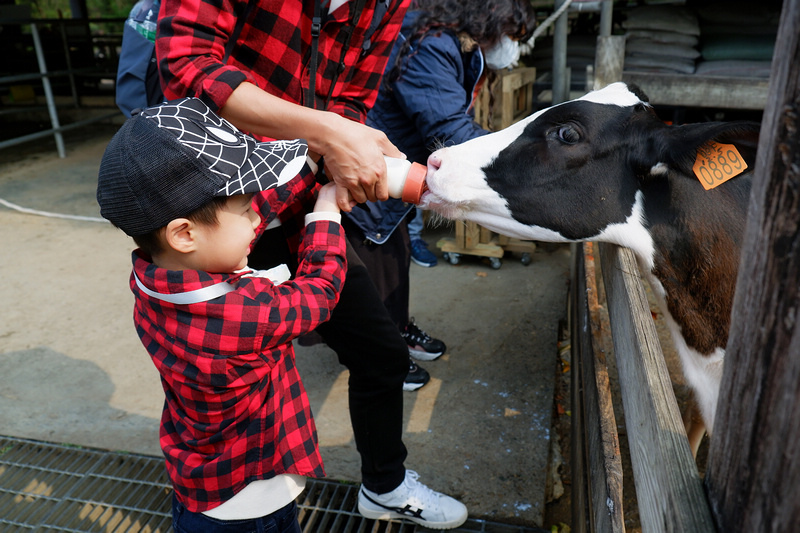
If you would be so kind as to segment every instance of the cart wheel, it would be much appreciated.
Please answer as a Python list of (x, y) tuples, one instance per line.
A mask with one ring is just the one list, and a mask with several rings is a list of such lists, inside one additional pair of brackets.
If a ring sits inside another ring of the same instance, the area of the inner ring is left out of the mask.
[(495, 269), (496, 270), (501, 268), (502, 264), (500, 258), (492, 257), (489, 258), (491, 268)]
[(450, 264), (454, 265), (458, 265), (460, 262), (460, 254), (458, 253), (452, 253), (445, 252), (443, 255), (444, 260), (449, 262)]
[(531, 264), (532, 261), (531, 254), (527, 252), (523, 252), (521, 258), (521, 263), (526, 266), (530, 264)]

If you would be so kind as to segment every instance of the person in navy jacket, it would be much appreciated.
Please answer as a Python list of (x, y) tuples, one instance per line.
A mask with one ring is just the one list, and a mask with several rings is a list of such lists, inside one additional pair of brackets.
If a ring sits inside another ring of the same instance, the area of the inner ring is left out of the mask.
[[(411, 161), (425, 164), (430, 153), (438, 147), (460, 143), (489, 133), (474, 121), (474, 103), (483, 84), (492, 77), (494, 71), (511, 66), (519, 57), (518, 41), (525, 39), (535, 28), (535, 13), (528, 0), (416, 0), (405, 16), (400, 34), (391, 52), (377, 100), (367, 116), (367, 124), (382, 131)], [(447, 350), (444, 343), (429, 336), (409, 318), (409, 270), (412, 257), (408, 221), (417, 211), (413, 205), (392, 198), (382, 202), (370, 202), (345, 214), (343, 224), (356, 247), (393, 318), (405, 337), (412, 357), (432, 361)]]

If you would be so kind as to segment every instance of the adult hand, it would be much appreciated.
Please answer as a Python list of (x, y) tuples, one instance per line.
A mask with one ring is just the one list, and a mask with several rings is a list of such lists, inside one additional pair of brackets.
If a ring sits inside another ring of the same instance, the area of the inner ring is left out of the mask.
[(358, 203), (388, 199), (388, 185), (386, 179), (386, 166), (383, 155), (400, 158), (405, 157), (388, 139), (383, 132), (339, 116), (331, 114), (331, 130), (337, 133), (322, 137), (318, 148), (324, 157), (326, 174), (337, 184), (337, 203), (343, 211), (350, 211), (350, 199)]

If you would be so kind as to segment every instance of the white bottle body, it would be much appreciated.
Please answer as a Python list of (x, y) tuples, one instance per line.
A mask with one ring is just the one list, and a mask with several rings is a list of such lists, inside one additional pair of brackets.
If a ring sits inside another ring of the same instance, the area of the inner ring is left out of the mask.
[(384, 156), (387, 168), (387, 180), (389, 196), (393, 198), (402, 198), (403, 191), (408, 173), (411, 167), (411, 162), (404, 159), (395, 158)]

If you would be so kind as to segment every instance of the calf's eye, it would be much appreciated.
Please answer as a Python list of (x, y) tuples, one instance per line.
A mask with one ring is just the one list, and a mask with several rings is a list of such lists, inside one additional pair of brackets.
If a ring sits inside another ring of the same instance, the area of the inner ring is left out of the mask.
[(580, 140), (580, 136), (577, 130), (572, 126), (569, 125), (559, 126), (558, 133), (558, 138), (564, 142), (568, 144), (575, 144)]

